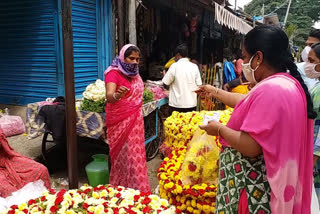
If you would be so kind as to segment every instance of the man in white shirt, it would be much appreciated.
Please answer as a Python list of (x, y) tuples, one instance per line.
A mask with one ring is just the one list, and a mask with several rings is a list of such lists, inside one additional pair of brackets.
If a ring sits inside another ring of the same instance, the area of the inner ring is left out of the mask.
[(197, 102), (197, 95), (194, 91), (198, 89), (198, 86), (202, 84), (202, 82), (198, 66), (190, 61), (187, 57), (188, 53), (188, 47), (185, 45), (179, 45), (175, 51), (175, 58), (176, 62), (172, 64), (162, 80), (165, 85), (169, 86), (169, 100), (170, 112), (176, 111), (181, 112), (187, 112), (196, 110)]

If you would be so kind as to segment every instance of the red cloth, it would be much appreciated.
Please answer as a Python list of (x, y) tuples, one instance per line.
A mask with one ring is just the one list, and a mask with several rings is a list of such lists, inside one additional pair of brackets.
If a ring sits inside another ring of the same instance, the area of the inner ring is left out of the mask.
[(239, 60), (236, 60), (235, 66), (234, 66), (237, 77), (240, 77), (242, 73), (242, 66), (243, 60), (241, 59), (237, 59)]
[(46, 167), (39, 163), (38, 163), (31, 159), (23, 156), (11, 148), (4, 134), (0, 131), (0, 184), (1, 182), (0, 189), (0, 196), (4, 198), (8, 196), (13, 192), (17, 191), (23, 187), (27, 184), (41, 179), (44, 183), (47, 188), (50, 188), (50, 179), (48, 171)]
[(131, 87), (129, 81), (125, 78), (123, 74), (122, 74), (117, 70), (111, 70), (111, 71), (107, 73), (105, 79), (105, 83), (109, 83), (111, 82), (116, 84), (118, 86), (116, 87), (124, 86), (130, 89), (131, 89)]
[(241, 190), (240, 195), (239, 203), (238, 208), (238, 214), (249, 214), (248, 202), (248, 198), (247, 197), (245, 188)]
[(141, 77), (138, 75), (130, 79), (130, 82), (119, 72), (112, 70), (105, 75), (105, 83), (115, 82), (119, 88), (122, 84), (130, 89), (130, 90), (125, 97), (114, 103), (107, 103), (106, 108), (106, 116), (107, 138), (109, 143), (111, 163), (110, 184), (118, 186), (122, 186), (140, 190), (141, 191), (146, 192), (150, 191), (150, 187), (147, 170), (146, 155), (144, 141), (145, 141), (144, 132), (144, 125), (142, 111), (142, 99), (144, 87)]

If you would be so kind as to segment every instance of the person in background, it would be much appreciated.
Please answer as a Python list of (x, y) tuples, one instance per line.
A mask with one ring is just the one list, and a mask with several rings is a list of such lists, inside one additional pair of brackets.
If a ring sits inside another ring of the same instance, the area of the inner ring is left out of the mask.
[[(316, 165), (315, 170), (314, 176), (315, 176), (314, 180), (316, 192), (318, 197), (319, 203), (320, 205), (320, 164), (318, 160), (319, 160), (320, 154), (320, 83), (318, 82), (317, 82), (311, 91), (311, 95), (313, 102), (314, 110), (317, 114), (317, 115), (314, 122), (314, 144), (313, 155), (314, 165)], [(320, 42), (315, 44), (311, 45), (311, 50), (309, 51), (307, 63), (306, 61), (304, 70), (307, 77), (311, 79), (319, 80), (320, 76)]]
[(183, 112), (187, 112), (196, 110), (197, 102), (197, 94), (193, 92), (202, 84), (202, 82), (198, 66), (187, 59), (188, 53), (188, 47), (183, 44), (177, 47), (175, 51), (175, 60), (176, 62), (171, 65), (169, 69), (165, 74), (162, 80), (165, 85), (169, 86), (169, 98), (170, 116), (173, 111)]
[(305, 64), (308, 60), (308, 55), (311, 49), (311, 46), (316, 43), (320, 42), (320, 29), (315, 29), (310, 32), (307, 40), (306, 41), (306, 45), (304, 49), (301, 54), (301, 59), (302, 57), (303, 62), (297, 64), (298, 70), (300, 74), (308, 88), (309, 91), (313, 90), (312, 89), (318, 81), (318, 79), (312, 79), (307, 77), (305, 71), (304, 72)]
[(242, 73), (242, 66), (243, 62), (241, 50), (239, 49), (237, 52), (236, 57), (237, 58), (233, 60), (234, 68), (235, 72), (237, 77), (241, 77)]
[(47, 168), (43, 165), (31, 159), (32, 158), (25, 157), (12, 149), (9, 144), (2, 130), (0, 128), (0, 183), (1, 181), (0, 190), (0, 197), (5, 198), (11, 195), (12, 193), (17, 191), (22, 188), (30, 182), (34, 182), (41, 179), (43, 181), (46, 188), (51, 188), (50, 181), (50, 176)]
[(309, 92), (300, 75), (289, 51), (289, 41), (284, 31), (273, 25), (262, 25), (254, 28), (245, 36), (242, 52), (244, 63), (242, 68), (247, 80), (257, 85), (246, 95), (227, 92), (208, 85), (200, 87), (197, 92), (200, 96), (213, 97), (234, 108), (233, 114), (226, 126), (218, 122), (212, 121), (206, 126), (200, 126), (210, 135), (219, 136), (222, 147), (219, 160), (219, 180), (216, 204), (216, 213), (236, 213), (240, 214), (257, 213), (273, 213), (278, 214), (289, 213), (302, 214), (311, 212), (312, 179), (313, 165), (312, 153), (313, 147), (313, 121), (315, 114)]
[(128, 44), (121, 49), (119, 56), (114, 59), (111, 66), (105, 72), (106, 94), (107, 101), (106, 108), (106, 117), (107, 139), (109, 143), (111, 164), (110, 184), (118, 186), (122, 186), (131, 188), (146, 192), (150, 192), (150, 186), (147, 172), (147, 168), (145, 146), (144, 124), (142, 112), (142, 108), (144, 85), (139, 73), (140, 49), (134, 45)]

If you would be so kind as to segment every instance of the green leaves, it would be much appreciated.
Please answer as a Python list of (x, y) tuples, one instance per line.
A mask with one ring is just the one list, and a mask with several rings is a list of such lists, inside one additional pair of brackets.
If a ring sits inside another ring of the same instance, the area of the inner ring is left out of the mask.
[(152, 102), (154, 100), (154, 96), (153, 92), (152, 92), (146, 88), (145, 87), (143, 94), (143, 104), (150, 102)]
[(95, 101), (84, 98), (81, 104), (80, 109), (84, 111), (88, 111), (100, 113), (104, 112), (105, 110), (106, 101)]

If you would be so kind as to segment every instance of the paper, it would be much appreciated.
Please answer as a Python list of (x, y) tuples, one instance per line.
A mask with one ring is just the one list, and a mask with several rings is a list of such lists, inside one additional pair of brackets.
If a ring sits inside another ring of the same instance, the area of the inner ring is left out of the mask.
[(219, 122), (220, 115), (218, 114), (220, 113), (214, 112), (212, 116), (210, 115), (204, 115), (203, 124), (204, 125), (208, 125), (209, 120), (210, 121), (214, 121)]

